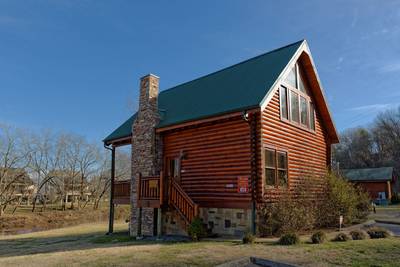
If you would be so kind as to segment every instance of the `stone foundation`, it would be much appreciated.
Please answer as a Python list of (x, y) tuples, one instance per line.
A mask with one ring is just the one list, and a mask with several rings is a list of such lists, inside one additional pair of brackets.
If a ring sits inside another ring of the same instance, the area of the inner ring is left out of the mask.
[(162, 233), (168, 235), (180, 235), (187, 236), (187, 233), (184, 228), (185, 228), (185, 222), (181, 217), (176, 211), (168, 211), (162, 213)]
[(251, 209), (237, 209), (215, 208), (200, 208), (200, 217), (207, 226), (213, 233), (222, 235), (226, 235), (241, 236), (245, 233), (250, 231), (251, 227)]

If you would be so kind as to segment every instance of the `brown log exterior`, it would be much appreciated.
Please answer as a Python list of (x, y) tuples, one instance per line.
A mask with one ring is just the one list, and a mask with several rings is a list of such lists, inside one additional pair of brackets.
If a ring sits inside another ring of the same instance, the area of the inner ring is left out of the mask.
[(251, 173), (251, 141), (250, 125), (239, 115), (222, 120), (207, 123), (186, 128), (163, 132), (164, 158), (177, 158), (182, 152), (186, 155), (181, 161), (181, 183), (180, 185), (190, 198), (201, 207), (238, 208), (250, 208), (251, 192), (245, 193), (238, 193), (237, 188), (238, 177), (248, 177), (250, 189)]
[[(288, 152), (288, 185), (289, 189), (293, 189), (307, 178), (312, 179), (312, 183), (316, 191), (322, 189), (324, 182), (323, 176), (326, 174), (328, 164), (330, 160), (330, 142), (325, 129), (323, 125), (321, 116), (318, 111), (318, 106), (316, 106), (316, 111), (315, 132), (307, 130), (292, 124), (281, 119), (280, 114), (279, 90), (277, 90), (268, 104), (266, 108), (262, 111), (261, 122), (261, 133), (262, 137), (261, 142), (263, 147), (271, 147)], [(265, 187), (265, 171), (262, 164), (262, 180), (259, 185), (263, 190), (263, 201), (273, 201), (279, 195), (286, 191), (284, 188), (274, 187)], [(314, 102), (312, 95), (310, 99)]]

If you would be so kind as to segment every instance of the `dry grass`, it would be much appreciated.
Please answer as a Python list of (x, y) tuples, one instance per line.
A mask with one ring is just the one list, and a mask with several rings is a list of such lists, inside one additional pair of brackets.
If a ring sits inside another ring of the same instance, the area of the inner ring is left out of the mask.
[[(92, 224), (34, 233), (14, 236), (0, 237), (0, 266), (211, 266), (228, 261), (250, 256), (256, 256), (273, 260), (284, 261), (306, 266), (399, 266), (400, 258), (400, 239), (393, 238), (378, 240), (367, 240), (338, 243), (328, 242), (321, 245), (315, 245), (304, 243), (291, 247), (274, 245), (273, 240), (265, 240), (261, 243), (250, 245), (243, 245), (239, 242), (233, 241), (218, 242), (214, 241), (206, 241), (195, 243), (158, 243), (140, 242), (118, 235), (110, 237), (103, 237), (106, 230), (106, 224)], [(116, 230), (126, 230), (126, 224), (116, 224)]]

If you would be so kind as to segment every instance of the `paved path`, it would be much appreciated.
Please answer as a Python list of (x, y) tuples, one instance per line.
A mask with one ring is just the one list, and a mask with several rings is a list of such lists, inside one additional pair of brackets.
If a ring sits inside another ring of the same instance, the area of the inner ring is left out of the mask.
[(400, 237), (400, 225), (394, 224), (375, 223), (374, 225), (376, 226), (385, 228), (390, 231), (393, 232), (394, 235), (398, 237)]

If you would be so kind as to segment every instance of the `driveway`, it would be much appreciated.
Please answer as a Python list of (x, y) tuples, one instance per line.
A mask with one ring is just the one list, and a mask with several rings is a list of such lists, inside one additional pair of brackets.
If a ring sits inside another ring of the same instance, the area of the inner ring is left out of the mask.
[(384, 228), (392, 232), (395, 236), (400, 237), (400, 225), (396, 224), (389, 224), (379, 223), (375, 223), (374, 226), (376, 226)]

